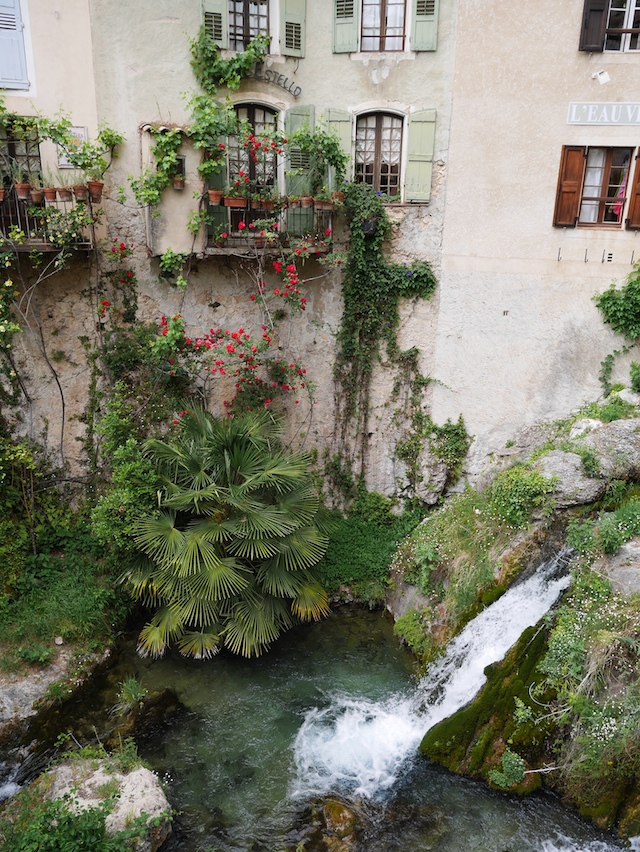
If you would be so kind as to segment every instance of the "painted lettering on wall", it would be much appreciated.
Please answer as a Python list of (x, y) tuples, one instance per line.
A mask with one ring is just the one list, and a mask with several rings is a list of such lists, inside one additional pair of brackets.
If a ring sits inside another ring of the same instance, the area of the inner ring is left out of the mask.
[(288, 92), (295, 98), (299, 97), (302, 92), (302, 88), (296, 83), (295, 79), (291, 79), (287, 76), (274, 69), (265, 69), (264, 63), (258, 63), (255, 67), (252, 75), (255, 79), (278, 86)]
[(576, 102), (569, 104), (567, 123), (577, 125), (640, 125), (640, 103), (584, 103)]

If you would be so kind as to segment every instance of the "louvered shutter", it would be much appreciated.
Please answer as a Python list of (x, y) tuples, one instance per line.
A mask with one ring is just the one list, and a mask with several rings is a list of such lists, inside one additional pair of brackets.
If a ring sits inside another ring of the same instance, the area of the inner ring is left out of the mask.
[(306, 0), (281, 0), (280, 15), (281, 26), (280, 35), (280, 50), (283, 55), (305, 57), (305, 30)]
[(583, 179), (586, 157), (586, 152), (584, 146), (563, 146), (553, 224), (558, 227), (575, 227), (578, 219)]
[(415, 51), (436, 51), (437, 43), (439, 0), (412, 0), (413, 10), (411, 40), (411, 49)]
[(635, 157), (635, 169), (632, 183), (628, 194), (629, 198), (628, 218), (625, 221), (625, 227), (630, 230), (640, 230), (640, 153)]
[(594, 52), (602, 52), (604, 44), (605, 31), (610, 0), (585, 0), (579, 49), (583, 51)]
[(333, 52), (337, 53), (348, 52), (356, 52), (358, 48), (358, 9), (360, 0), (334, 0), (334, 27)]
[[(286, 191), (288, 196), (301, 196), (310, 194), (310, 184), (308, 170), (308, 158), (302, 154), (300, 150), (289, 145), (286, 167)], [(307, 125), (313, 130), (315, 119), (315, 105), (296, 105), (288, 110), (285, 117), (285, 130), (288, 137), (292, 136), (298, 128)], [(290, 234), (301, 235), (308, 232), (313, 228), (314, 220), (314, 209), (289, 208), (287, 212), (287, 229)], [(290, 174), (289, 170), (303, 171), (299, 174)]]
[[(346, 154), (351, 158), (352, 126), (352, 118), (350, 113), (341, 109), (330, 108), (327, 113), (327, 120), (329, 128), (337, 133), (340, 139), (342, 147)], [(335, 186), (334, 175), (331, 175), (332, 183), (332, 189), (341, 191), (343, 187)], [(346, 173), (348, 177), (350, 173), (350, 164), (347, 164)]]
[(29, 85), (27, 74), (23, 29), (19, 0), (0, 0), (0, 89), (27, 89)]
[(228, 5), (226, 0), (203, 0), (204, 25), (207, 33), (219, 48), (228, 48), (228, 16), (227, 9)]
[(407, 165), (405, 179), (405, 201), (427, 202), (430, 198), (434, 148), (435, 142), (435, 130), (436, 110), (422, 110), (411, 115), (409, 124)]

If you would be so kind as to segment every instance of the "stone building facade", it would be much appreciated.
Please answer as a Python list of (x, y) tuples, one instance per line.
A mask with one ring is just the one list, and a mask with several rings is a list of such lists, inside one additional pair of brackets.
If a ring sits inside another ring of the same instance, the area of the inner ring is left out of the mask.
[[(336, 129), (349, 156), (349, 175), (392, 193), (389, 214), (395, 224), (392, 255), (403, 263), (419, 258), (431, 263), (439, 282), (432, 300), (403, 305), (399, 343), (420, 350), (420, 371), (434, 378), (425, 401), (436, 424), (462, 415), (474, 439), (467, 469), (475, 475), (520, 427), (567, 414), (599, 395), (599, 361), (619, 343), (602, 323), (592, 296), (627, 276), (639, 256), (636, 162), (640, 116), (636, 1), (537, 0), (533, 27), (531, 4), (508, 4), (492, 0), (142, 0), (134, 9), (119, 0), (0, 0), (0, 81), (8, 108), (16, 112), (68, 113), (79, 134), (94, 137), (102, 121), (126, 136), (110, 172), (103, 205), (108, 234), (134, 244), (141, 317), (147, 320), (181, 311), (190, 333), (198, 335), (212, 326), (258, 325), (261, 317), (246, 312), (252, 283), (240, 273), (234, 249), (216, 247), (206, 227), (194, 238), (185, 226), (204, 189), (197, 168), (202, 155), (184, 136), (185, 191), (164, 190), (158, 216), (117, 191), (153, 163), (151, 130), (189, 125), (189, 97), (200, 90), (190, 64), (190, 45), (204, 23), (226, 57), (243, 48), (260, 29), (270, 33), (269, 55), (235, 90), (218, 92), (253, 121), (274, 120), (288, 134), (306, 122)], [(306, 444), (330, 451), (335, 444), (333, 364), (341, 306), (341, 274), (306, 261), (308, 312), (293, 318), (283, 337), (284, 350), (309, 365), (317, 387), (315, 401), (288, 406), (291, 429)], [(43, 326), (48, 346), (68, 350), (56, 367), (65, 395), (67, 457), (80, 463), (81, 414), (86, 401), (87, 370), (75, 340), (94, 326), (95, 318), (78, 297), (93, 269), (89, 260), (76, 263), (34, 296), (34, 308), (51, 321)], [(374, 379), (367, 484), (390, 494), (405, 474), (394, 453), (396, 439), (390, 413), (391, 371), (379, 368)], [(29, 429), (38, 434), (46, 417), (53, 446), (59, 440), (60, 393), (26, 333), (18, 343), (30, 390)], [(168, 248), (193, 254), (196, 269), (184, 294), (158, 281), (158, 256)], [(281, 194), (292, 194), (291, 171), (283, 158), (274, 179)], [(55, 146), (46, 143), (40, 152), (43, 166), (59, 167)], [(344, 230), (336, 216), (332, 225), (337, 241)]]

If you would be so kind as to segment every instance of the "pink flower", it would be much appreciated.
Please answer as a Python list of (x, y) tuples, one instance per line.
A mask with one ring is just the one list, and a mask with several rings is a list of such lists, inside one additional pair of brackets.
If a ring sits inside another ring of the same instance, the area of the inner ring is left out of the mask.
[(238, 230), (242, 231), (243, 230), (245, 229), (246, 225), (243, 221), (240, 221), (238, 224)]

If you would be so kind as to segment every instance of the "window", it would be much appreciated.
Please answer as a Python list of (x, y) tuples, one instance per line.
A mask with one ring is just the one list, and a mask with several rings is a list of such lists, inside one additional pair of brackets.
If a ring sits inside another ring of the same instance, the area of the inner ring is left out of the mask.
[(439, 0), (334, 0), (334, 28), (333, 51), (338, 52), (404, 51), (407, 47), (414, 51), (436, 50)]
[(634, 51), (640, 49), (640, 0), (585, 0), (580, 46), (581, 50), (592, 52), (613, 51)]
[(230, 50), (242, 51), (257, 34), (269, 32), (268, 21), (268, 0), (229, 0), (228, 9), (229, 23), (228, 36)]
[(404, 49), (405, 25), (405, 0), (362, 0), (362, 18), (361, 51), (399, 51)]
[(27, 74), (23, 26), (20, 7), (20, 0), (0, 0), (0, 89), (29, 89)]
[(383, 113), (371, 113), (358, 118), (356, 128), (355, 159), (355, 181), (370, 183), (376, 190), (394, 197), (400, 194), (400, 167), (401, 161), (403, 120), (396, 116)]
[[(621, 226), (624, 221), (627, 228), (640, 228), (640, 204), (638, 200), (638, 183), (640, 176), (638, 167), (631, 184), (631, 162), (634, 151), (633, 147), (600, 147), (564, 146), (562, 155), (553, 225), (564, 227), (585, 226)], [(623, 218), (628, 205), (627, 218)]]
[[(237, 138), (229, 139), (228, 154), (230, 175), (237, 175), (241, 171), (249, 178), (249, 182), (254, 192), (275, 187), (277, 179), (277, 155), (274, 151), (264, 152), (261, 157), (255, 158), (250, 155), (250, 149), (240, 144)], [(236, 108), (236, 113), (241, 120), (247, 121), (256, 136), (275, 128), (276, 120), (276, 113), (268, 108), (255, 105), (241, 105)]]

